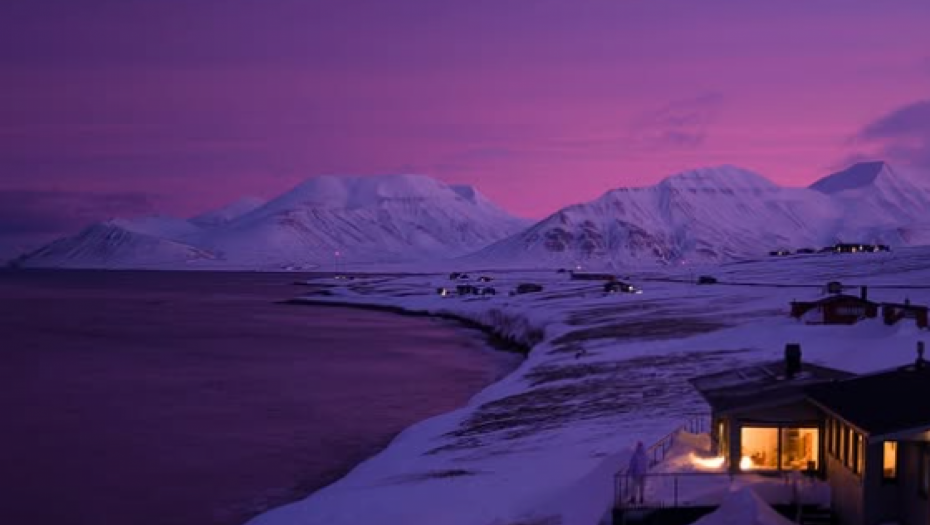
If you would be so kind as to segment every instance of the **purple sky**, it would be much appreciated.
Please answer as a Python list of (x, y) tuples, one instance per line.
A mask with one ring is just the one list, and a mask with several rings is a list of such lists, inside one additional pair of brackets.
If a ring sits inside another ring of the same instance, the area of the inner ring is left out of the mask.
[(62, 231), (99, 218), (159, 211), (186, 216), (249, 194), (268, 198), (313, 175), (415, 172), (477, 185), (485, 194), (520, 215), (537, 217), (619, 186), (649, 184), (670, 173), (697, 166), (731, 163), (754, 169), (782, 184), (805, 185), (854, 158), (877, 158), (930, 167), (930, 2), (925, 0), (748, 2), (744, 0), (449, 0), (5, 0), (0, 11), (0, 235)]

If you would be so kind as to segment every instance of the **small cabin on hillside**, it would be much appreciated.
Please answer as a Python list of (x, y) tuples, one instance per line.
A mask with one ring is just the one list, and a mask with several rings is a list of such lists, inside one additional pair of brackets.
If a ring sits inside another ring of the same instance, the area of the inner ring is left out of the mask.
[(571, 278), (574, 280), (597, 280), (612, 281), (616, 280), (616, 276), (612, 274), (602, 273), (583, 272), (571, 271)]
[(801, 320), (809, 324), (853, 324), (863, 319), (877, 317), (879, 305), (863, 297), (841, 294), (836, 294), (813, 301), (792, 301), (791, 306), (791, 317)]
[(518, 284), (514, 291), (515, 294), (521, 294), (534, 293), (543, 291), (543, 286), (533, 283), (522, 283)]
[(853, 374), (830, 368), (809, 364), (802, 364), (800, 345), (788, 344), (786, 348), (784, 360), (692, 378), (691, 383), (711, 408), (713, 453), (723, 457), (730, 472), (751, 471), (775, 471), (796, 470), (818, 472), (821, 468), (821, 419), (816, 408), (805, 400), (805, 388), (816, 384), (851, 378)]
[(840, 382), (812, 387), (808, 393), (809, 400), (824, 413), (825, 442), (824, 473), (831, 487), (833, 510), (843, 525), (914, 524), (930, 524), (930, 402), (930, 365), (924, 360), (921, 345), (918, 358), (914, 364), (882, 373), (866, 375)]
[(928, 306), (910, 304), (909, 300), (902, 303), (882, 303), (882, 318), (886, 325), (893, 325), (903, 319), (913, 319), (916, 326), (923, 329), (928, 328)]
[(479, 292), (479, 288), (473, 285), (464, 284), (456, 286), (457, 294), (461, 296), (464, 295), (477, 295)]

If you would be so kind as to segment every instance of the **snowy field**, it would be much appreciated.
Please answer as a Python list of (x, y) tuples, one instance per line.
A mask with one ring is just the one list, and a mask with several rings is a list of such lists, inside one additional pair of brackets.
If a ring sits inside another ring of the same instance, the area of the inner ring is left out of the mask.
[[(805, 325), (788, 317), (789, 301), (819, 298), (824, 284), (835, 279), (850, 287), (844, 292), (859, 295), (859, 286), (867, 285), (870, 300), (930, 304), (930, 248), (910, 248), (882, 254), (817, 255), (774, 258), (708, 267), (641, 271), (620, 277), (643, 289), (643, 294), (604, 294), (602, 281), (572, 281), (568, 273), (503, 271), (470, 272), (470, 277), (491, 276), (497, 296), (439, 297), (437, 287), (456, 287), (447, 274), (374, 276), (343, 280), (322, 277), (309, 283), (307, 301), (394, 307), (414, 312), (457, 316), (485, 325), (499, 335), (533, 348), (516, 372), (479, 393), (462, 409), (416, 424), (398, 436), (386, 450), (357, 467), (343, 479), (305, 499), (255, 518), (253, 525), (325, 524), (438, 525), (596, 525), (608, 514), (613, 498), (613, 475), (624, 466), (637, 440), (652, 444), (707, 408), (686, 381), (695, 376), (781, 357), (786, 343), (801, 343), (804, 360), (860, 373), (913, 362), (916, 342), (926, 335), (907, 320), (888, 327), (878, 317), (849, 327)], [(543, 292), (509, 296), (518, 283), (539, 283)], [(719, 284), (693, 285), (699, 275), (716, 276)]]

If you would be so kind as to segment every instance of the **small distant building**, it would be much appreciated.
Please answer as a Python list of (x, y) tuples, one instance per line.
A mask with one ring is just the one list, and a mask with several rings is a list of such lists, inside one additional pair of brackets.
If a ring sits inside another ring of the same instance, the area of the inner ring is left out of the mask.
[(863, 319), (877, 317), (879, 305), (866, 299), (864, 292), (862, 297), (840, 294), (833, 295), (814, 301), (795, 301), (791, 303), (791, 317), (799, 319), (809, 324), (854, 324)]
[(472, 285), (464, 284), (456, 286), (456, 290), (458, 295), (477, 295), (479, 292), (478, 287)]
[(915, 305), (906, 300), (904, 303), (882, 303), (882, 318), (886, 325), (893, 325), (903, 319), (913, 319), (917, 327), (924, 329), (928, 328), (928, 307), (923, 305)]
[(832, 249), (837, 253), (867, 253), (890, 252), (890, 246), (882, 244), (854, 243), (837, 243)]
[(522, 283), (517, 285), (515, 289), (515, 294), (520, 294), (535, 293), (543, 291), (543, 286), (533, 283)]
[(913, 364), (886, 372), (866, 375), (835, 383), (818, 385), (808, 390), (808, 400), (823, 412), (825, 434), (824, 473), (831, 488), (832, 510), (843, 525), (871, 525), (883, 523), (930, 524), (930, 402), (930, 366), (924, 359), (921, 344), (918, 358)]
[(616, 280), (616, 276), (612, 274), (602, 273), (582, 272), (574, 271), (570, 273), (573, 280), (597, 280), (612, 281)]
[(611, 281), (604, 284), (603, 288), (605, 293), (629, 293), (633, 294), (642, 293), (642, 291), (631, 284), (621, 281)]

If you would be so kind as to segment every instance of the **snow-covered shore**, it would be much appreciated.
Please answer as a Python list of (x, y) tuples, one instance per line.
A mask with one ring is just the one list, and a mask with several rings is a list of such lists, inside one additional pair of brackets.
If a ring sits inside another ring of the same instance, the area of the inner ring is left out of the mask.
[[(492, 272), (471, 274), (491, 276), (498, 295), (491, 297), (439, 297), (436, 288), (455, 285), (446, 274), (382, 276), (343, 281), (324, 279), (312, 281), (306, 301), (399, 308), (409, 312), (453, 316), (479, 323), (505, 338), (533, 348), (525, 361), (509, 376), (479, 393), (459, 410), (414, 425), (398, 436), (385, 451), (358, 466), (343, 479), (299, 502), (269, 512), (249, 522), (255, 525), (325, 524), (336, 525), (375, 522), (383, 524), (505, 525), (528, 524), (594, 525), (608, 513), (612, 501), (614, 473), (622, 467), (635, 441), (654, 442), (706, 408), (687, 382), (693, 376), (760, 361), (780, 358), (786, 342), (801, 342), (805, 360), (860, 373), (912, 361), (916, 341), (925, 334), (906, 321), (890, 327), (875, 318), (850, 327), (804, 325), (787, 316), (790, 300), (818, 297), (820, 286), (832, 279), (851, 285), (867, 285), (872, 300), (930, 303), (930, 289), (888, 287), (924, 284), (930, 276), (927, 264), (930, 249), (912, 249), (895, 253), (843, 256), (825, 255), (730, 264), (697, 271), (715, 275), (722, 283), (704, 286), (688, 283), (695, 270), (659, 271), (628, 276), (645, 294), (603, 294), (601, 281), (571, 281), (568, 274), (552, 272)], [(542, 284), (544, 292), (512, 296), (505, 294), (524, 281)]]

